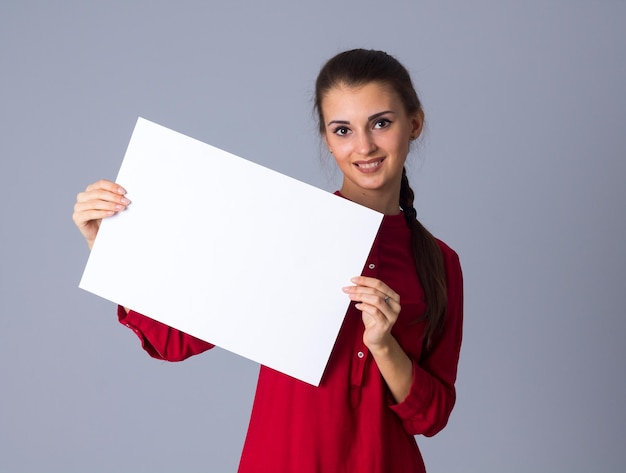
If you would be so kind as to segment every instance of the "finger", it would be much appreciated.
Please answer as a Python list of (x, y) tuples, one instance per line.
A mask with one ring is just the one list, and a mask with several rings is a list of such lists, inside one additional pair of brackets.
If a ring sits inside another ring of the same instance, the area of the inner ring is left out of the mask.
[(385, 297), (371, 294), (363, 294), (361, 295), (350, 295), (350, 299), (358, 303), (354, 306), (360, 309), (360, 307), (367, 307), (369, 311), (376, 311), (390, 323), (394, 324), (398, 317), (401, 310), (399, 303), (391, 300), (385, 303)]
[(100, 219), (110, 217), (126, 209), (126, 205), (118, 203), (96, 200), (95, 201), (81, 202), (77, 202), (74, 206), (74, 210), (72, 218), (75, 224), (79, 227), (84, 227), (91, 221)]
[(88, 185), (86, 189), (87, 192), (92, 191), (97, 189), (101, 189), (109, 191), (113, 193), (119, 194), (123, 195), (126, 194), (126, 190), (120, 185), (109, 180), (104, 179), (100, 179), (100, 180)]
[(92, 200), (101, 200), (122, 203), (124, 206), (131, 202), (125, 197), (126, 190), (117, 184), (107, 180), (101, 179), (103, 180), (98, 181), (87, 186), (86, 190), (79, 193), (76, 198), (77, 202), (86, 202)]
[(370, 288), (380, 292), (399, 302), (401, 297), (392, 289), (386, 284), (382, 281), (378, 279), (364, 276), (358, 276), (351, 279), (351, 281), (356, 285)]
[(110, 217), (118, 212), (107, 210), (92, 210), (94, 209), (81, 212), (75, 212), (72, 217), (74, 222), (78, 228), (87, 227), (90, 222), (94, 222), (101, 219)]
[(380, 326), (381, 328), (385, 329), (393, 325), (394, 321), (388, 318), (379, 310), (375, 307), (365, 303), (358, 303), (355, 307), (362, 312), (362, 319), (366, 327), (370, 327), (375, 324)]
[(351, 299), (361, 304), (364, 304), (373, 308), (381, 313), (389, 320), (394, 321), (396, 320), (401, 309), (398, 303), (390, 299), (386, 303), (384, 297), (368, 294), (366, 294), (356, 299)]
[(82, 192), (77, 195), (76, 200), (78, 202), (86, 202), (98, 200), (105, 201), (120, 203), (127, 206), (130, 202), (128, 198), (121, 194), (103, 189), (93, 189), (93, 190)]
[(341, 289), (353, 300), (356, 301), (366, 300), (364, 298), (368, 296), (373, 296), (381, 299), (384, 303), (390, 307), (395, 306), (399, 307), (400, 304), (398, 295), (393, 290), (387, 289), (394, 295), (392, 296), (379, 290), (363, 286), (348, 286)]
[(96, 200), (81, 201), (77, 201), (74, 206), (74, 211), (79, 212), (91, 210), (105, 210), (120, 211), (125, 209), (131, 202), (127, 200), (118, 202), (114, 201), (110, 201), (95, 199)]

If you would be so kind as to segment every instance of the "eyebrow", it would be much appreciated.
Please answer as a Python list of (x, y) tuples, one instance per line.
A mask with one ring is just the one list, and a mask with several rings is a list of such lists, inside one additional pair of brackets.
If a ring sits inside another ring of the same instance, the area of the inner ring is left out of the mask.
[[(368, 122), (374, 120), (379, 117), (389, 113), (394, 114), (396, 113), (391, 110), (387, 110), (385, 111), (379, 112), (369, 116), (367, 120)], [(327, 126), (329, 126), (332, 124), (338, 124), (349, 125), (350, 123), (349, 121), (345, 120), (333, 120), (329, 122), (328, 122)]]

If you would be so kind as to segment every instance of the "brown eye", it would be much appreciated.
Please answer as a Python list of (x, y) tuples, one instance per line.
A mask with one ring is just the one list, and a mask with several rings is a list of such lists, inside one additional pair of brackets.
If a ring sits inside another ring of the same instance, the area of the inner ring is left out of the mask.
[(374, 128), (376, 129), (380, 129), (388, 127), (392, 122), (388, 119), (383, 118), (378, 120), (374, 123)]

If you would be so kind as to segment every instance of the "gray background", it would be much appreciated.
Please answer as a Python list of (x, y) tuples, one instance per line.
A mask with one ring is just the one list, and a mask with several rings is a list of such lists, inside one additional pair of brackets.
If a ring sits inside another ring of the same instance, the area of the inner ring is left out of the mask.
[(388, 49), (410, 69), (425, 105), (428, 131), (412, 158), (410, 173), (423, 223), (460, 253), (466, 281), (466, 325), (458, 385), (458, 403), (447, 428), (433, 439), (418, 438), (430, 472), (619, 472), (626, 466), (625, 310), (622, 300), (626, 290), (625, 212), (626, 142), (626, 1), (369, 1), (171, 1), (44, 2), (3, 0), (0, 9), (0, 148), (3, 203), (0, 232), (0, 472), (235, 471), (246, 430), (258, 366), (221, 349), (177, 365), (153, 360), (143, 353), (134, 334), (116, 322), (114, 305), (76, 288), (89, 252), (70, 219), (76, 193), (99, 177), (115, 177), (135, 121), (139, 115), (319, 187), (334, 191), (339, 181), (322, 155), (311, 114), (311, 95), (316, 72), (327, 58), (348, 47)]

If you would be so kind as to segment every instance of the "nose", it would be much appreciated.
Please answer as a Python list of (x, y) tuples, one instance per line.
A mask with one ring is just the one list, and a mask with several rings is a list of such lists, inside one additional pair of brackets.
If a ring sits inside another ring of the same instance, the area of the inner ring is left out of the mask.
[(370, 154), (376, 150), (377, 148), (376, 144), (371, 134), (366, 131), (360, 133), (357, 139), (358, 140), (357, 145), (357, 149), (358, 153), (365, 156)]

